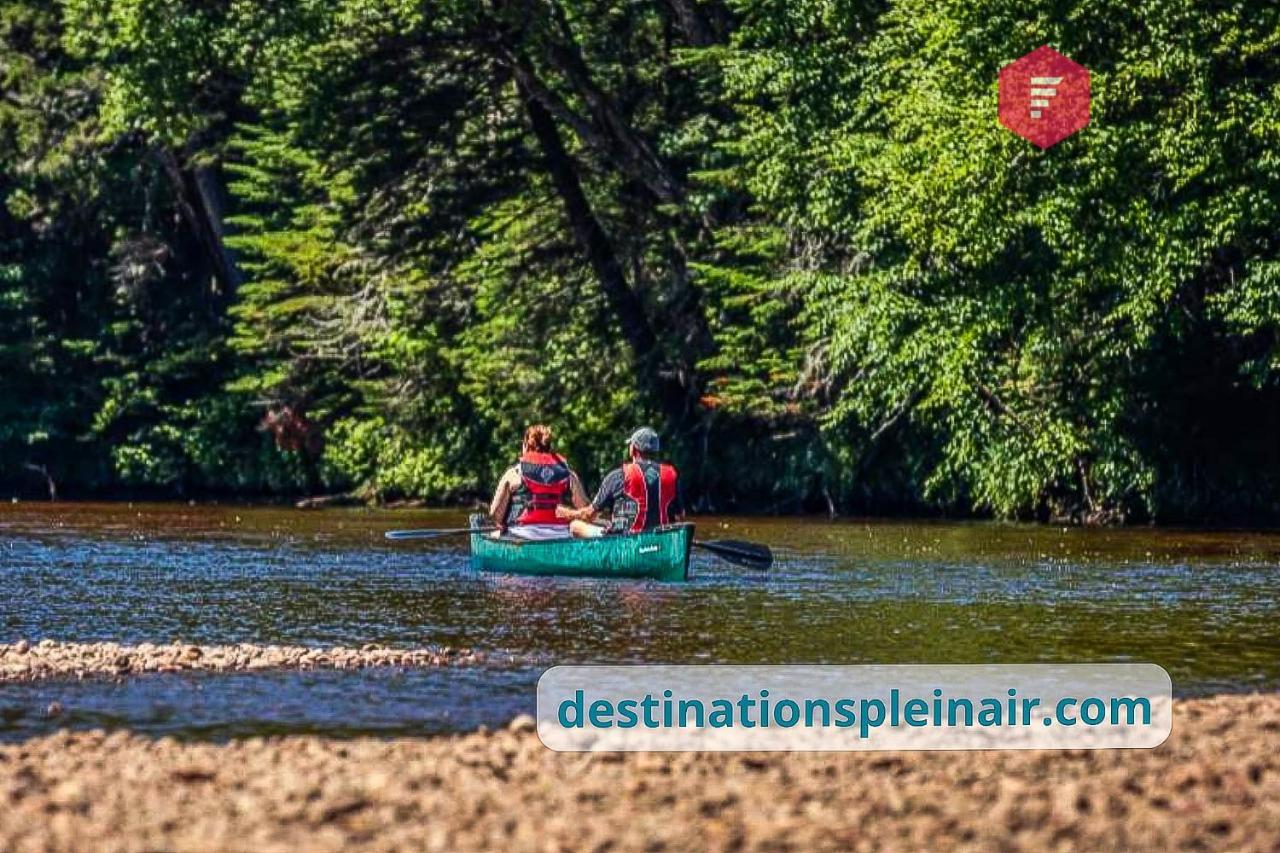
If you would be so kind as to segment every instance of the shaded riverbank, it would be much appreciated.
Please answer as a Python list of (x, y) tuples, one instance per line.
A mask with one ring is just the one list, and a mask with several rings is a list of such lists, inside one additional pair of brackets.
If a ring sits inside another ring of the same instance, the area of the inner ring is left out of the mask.
[(682, 850), (947, 849), (951, 848), (1271, 850), (1280, 834), (1280, 695), (1241, 695), (1177, 701), (1172, 736), (1158, 749), (1122, 751), (816, 754), (558, 754), (545, 749), (522, 717), (506, 731), (422, 740), (334, 740), (314, 737), (254, 738), (218, 746), (104, 733), (56, 734), (0, 749), (0, 849), (194, 850), (235, 848), (268, 851), (547, 849)]

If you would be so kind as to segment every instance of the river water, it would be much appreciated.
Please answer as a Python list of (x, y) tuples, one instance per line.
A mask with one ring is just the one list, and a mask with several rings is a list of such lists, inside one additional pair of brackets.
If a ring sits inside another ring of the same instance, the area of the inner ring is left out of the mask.
[[(463, 511), (294, 510), (223, 505), (0, 505), (0, 643), (19, 640), (292, 644), (327, 647), (364, 645), (469, 647), (489, 653), (485, 665), (425, 671), (303, 672), (151, 675), (128, 679), (0, 685), (0, 739), (12, 740), (62, 727), (124, 727), (148, 733), (213, 738), (291, 732), (426, 734), (500, 726), (519, 712), (532, 712), (537, 676), (557, 663), (917, 663), (1151, 661), (1166, 667), (1179, 695), (1280, 688), (1280, 534), (1158, 529), (1082, 529), (985, 523), (701, 517), (698, 536), (757, 540), (774, 547), (778, 563), (765, 575), (738, 569), (697, 552), (688, 584), (476, 575), (469, 568), (465, 539), (391, 543), (382, 537), (389, 528), (463, 526)], [(54, 700), (67, 710), (55, 718), (45, 712)]]

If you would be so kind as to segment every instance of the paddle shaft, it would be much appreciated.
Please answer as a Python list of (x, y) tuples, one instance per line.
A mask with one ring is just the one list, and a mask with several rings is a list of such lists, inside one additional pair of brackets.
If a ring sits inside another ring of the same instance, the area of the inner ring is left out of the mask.
[(488, 532), (497, 528), (490, 527), (468, 528), (434, 529), (404, 530), (393, 530), (385, 533), (385, 538), (392, 540), (425, 539), (439, 538), (448, 536), (468, 534), (475, 532)]

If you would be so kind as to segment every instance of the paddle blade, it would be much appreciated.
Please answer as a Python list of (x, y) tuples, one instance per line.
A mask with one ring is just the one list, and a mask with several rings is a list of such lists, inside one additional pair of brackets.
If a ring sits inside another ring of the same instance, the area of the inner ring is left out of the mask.
[(773, 565), (773, 554), (767, 546), (756, 543), (732, 540), (695, 541), (693, 545), (713, 553), (730, 563), (761, 571), (767, 571)]

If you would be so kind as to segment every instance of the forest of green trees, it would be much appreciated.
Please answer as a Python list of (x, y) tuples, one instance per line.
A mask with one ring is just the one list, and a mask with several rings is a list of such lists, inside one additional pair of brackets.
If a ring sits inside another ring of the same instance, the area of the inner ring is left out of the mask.
[[(589, 483), (620, 460), (626, 434), (643, 421), (662, 429), (696, 508), (721, 511), (972, 514), (1086, 521), (1280, 523), (1280, 4), (1268, 0), (277, 0), (0, 0), (0, 488), (17, 497), (254, 497), (349, 494), (368, 500), (466, 501), (489, 490), (529, 422), (546, 422)], [(997, 124), (999, 68), (1047, 43), (1092, 71), (1092, 125), (1044, 152)]]

